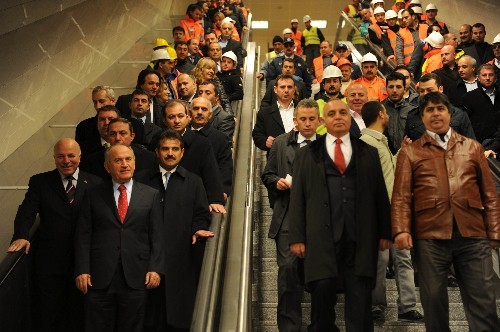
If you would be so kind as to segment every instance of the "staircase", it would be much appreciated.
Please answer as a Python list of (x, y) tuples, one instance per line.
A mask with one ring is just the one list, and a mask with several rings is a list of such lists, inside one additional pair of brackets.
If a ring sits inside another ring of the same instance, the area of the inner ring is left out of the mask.
[[(266, 161), (265, 153), (258, 153), (257, 160), (256, 180), (258, 185), (254, 194), (254, 216), (255, 224), (254, 228), (253, 273), (253, 291), (252, 295), (253, 325), (252, 331), (261, 332), (273, 332), (278, 331), (276, 317), (277, 295), (277, 267), (274, 240), (268, 238), (267, 234), (271, 220), (272, 210), (269, 205), (266, 188), (261, 184), (260, 177)], [(375, 331), (408, 331), (412, 332), (425, 331), (424, 323), (397, 322), (397, 291), (394, 279), (387, 279), (387, 300), (386, 319), (383, 324), (375, 325)], [(451, 331), (455, 332), (469, 331), (458, 288), (449, 288), (448, 292), (450, 307), (450, 325)], [(310, 316), (310, 295), (305, 291), (302, 305), (303, 319), (303, 331), (306, 331)], [(345, 330), (343, 318), (343, 295), (339, 295), (337, 308), (337, 324), (341, 331)], [(419, 299), (419, 293), (417, 290), (417, 308), (423, 313)], [(500, 312), (500, 301), (497, 301), (497, 312)]]

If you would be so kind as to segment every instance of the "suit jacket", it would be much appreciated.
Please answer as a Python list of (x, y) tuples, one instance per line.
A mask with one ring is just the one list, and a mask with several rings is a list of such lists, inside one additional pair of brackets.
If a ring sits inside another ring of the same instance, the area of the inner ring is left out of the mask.
[(212, 108), (212, 116), (210, 120), (209, 119), (209, 124), (214, 128), (224, 133), (227, 137), (228, 141), (232, 142), (234, 132), (235, 128), (235, 121), (234, 116), (226, 111), (219, 105), (215, 106), (217, 107)]
[(493, 139), (500, 125), (500, 89), (496, 88), (495, 102), (493, 105), (490, 99), (483, 90), (482, 86), (478, 82), (478, 88), (466, 93), (463, 98), (463, 103), (473, 128), (478, 141), (482, 144), (485, 139)]
[(215, 129), (209, 124), (208, 124), (199, 130), (194, 132), (208, 139), (211, 145), (214, 152), (215, 156), (221, 176), (223, 187), (223, 192), (229, 196), (232, 191), (233, 168), (232, 149), (231, 150), (232, 144), (229, 142), (224, 134)]
[(101, 143), (100, 136), (99, 132), (97, 128), (97, 116), (94, 116), (81, 121), (76, 127), (75, 136), (75, 140), (79, 143), (81, 150), (82, 156), (86, 156), (100, 150), (104, 150), (104, 149)]
[[(290, 207), (288, 215), (290, 228), (289, 235), (289, 244), (305, 242), (307, 254), (304, 261), (305, 281), (309, 282), (326, 278), (333, 278), (337, 276), (337, 264), (335, 255), (334, 228), (331, 224), (331, 211), (325, 169), (325, 162), (327, 155), (324, 136), (298, 151), (295, 158), (293, 168), (293, 185), (291, 190)], [(355, 228), (356, 254), (354, 260), (354, 275), (374, 278), (376, 274), (379, 240), (383, 238), (391, 240), (390, 215), (390, 207), (377, 150), (351, 135), (351, 141), (353, 153), (351, 161), (355, 164), (356, 197), (355, 204), (356, 209), (354, 230)], [(352, 164), (350, 162), (346, 172)]]
[(61, 178), (59, 171), (56, 169), (32, 176), (29, 181), (29, 188), (22, 203), (17, 212), (14, 224), (14, 233), (12, 241), (19, 239), (29, 239), (29, 233), (38, 213), (40, 220), (36, 248), (32, 251), (34, 255), (36, 272), (39, 277), (66, 274), (72, 275), (73, 263), (73, 243), (75, 224), (81, 209), (81, 202), (86, 190), (101, 181), (98, 177), (91, 175), (80, 170), (79, 172), (73, 204), (69, 203)]
[(171, 175), (165, 190), (158, 167), (153, 168), (139, 173), (135, 176), (136, 180), (157, 189), (164, 195), (163, 210), (164, 219), (162, 231), (165, 245), (165, 257), (163, 264), (165, 275), (164, 282), (166, 295), (167, 317), (167, 324), (178, 327), (189, 328), (191, 322), (197, 288), (197, 272), (200, 267), (196, 265), (194, 247), (191, 243), (191, 237), (197, 230), (207, 230), (211, 219), (208, 207), (208, 202), (201, 178), (193, 173), (189, 172), (181, 166), (178, 166), (175, 172)]
[[(266, 86), (266, 92), (262, 100), (262, 105), (271, 105), (277, 103), (277, 97), (274, 91), (274, 87), (276, 80), (271, 80)], [(297, 87), (298, 97), (297, 101), (307, 98), (311, 98), (311, 88), (306, 86), (304, 83), (298, 80), (294, 79), (295, 85)]]
[(286, 132), (285, 131), (282, 119), (278, 109), (277, 103), (270, 105), (262, 105), (257, 115), (257, 118), (252, 133), (253, 140), (255, 145), (260, 149), (269, 152), (270, 149), (266, 147), (266, 141), (269, 136), (276, 137)]
[(183, 167), (187, 170), (201, 177), (206, 191), (209, 204), (224, 204), (222, 179), (214, 152), (210, 143), (207, 139), (196, 134), (187, 127), (183, 136), (184, 146), (184, 154), (180, 164)]
[(119, 218), (111, 181), (107, 181), (88, 190), (82, 204), (82, 212), (77, 222), (75, 241), (75, 275), (88, 274), (92, 276), (92, 289), (103, 289), (110, 285), (120, 260), (128, 287), (140, 290), (145, 290), (144, 280), (147, 272), (163, 273), (164, 243), (161, 230), (162, 224), (162, 197), (158, 191), (138, 182), (133, 182), (131, 195), (128, 209), (123, 225)]
[(467, 91), (466, 87), (463, 81), (459, 75), (457, 70), (452, 70), (448, 67), (443, 67), (432, 72), (438, 75), (441, 79), (443, 86), (443, 93), (447, 95), (450, 101), (454, 106), (459, 107), (463, 107), (463, 97)]
[[(312, 83), (311, 75), (308, 73), (307, 65), (304, 60), (300, 57), (294, 54), (293, 58), (295, 61), (295, 75), (302, 78), (303, 82), (307, 87), (311, 87)], [(282, 73), (283, 59), (284, 61), (285, 56), (279, 56), (272, 60), (268, 68), (266, 76), (266, 80), (276, 79), (279, 74)]]
[(239, 68), (243, 68), (244, 63), (243, 60), (243, 51), (242, 44), (239, 42), (232, 39), (228, 39), (228, 41), (227, 45), (223, 48), (222, 49), (222, 54), (223, 54), (229, 51), (233, 51), (235, 54), (237, 58), (237, 63)]
[[(80, 165), (81, 169), (85, 171), (95, 175), (103, 179), (107, 180), (112, 179), (104, 166), (105, 158), (105, 151), (103, 150), (94, 153), (83, 159)], [(138, 172), (142, 170), (151, 168), (157, 164), (156, 156), (153, 152), (146, 150), (143, 146), (136, 144), (131, 144), (130, 148), (131, 147), (134, 152), (135, 158), (135, 171)]]
[[(132, 99), (132, 94), (123, 95), (119, 96), (117, 101), (115, 107), (120, 111), (121, 117), (128, 119), (132, 119), (132, 113), (129, 105)], [(154, 124), (161, 127), (162, 125), (162, 116), (161, 112), (162, 112), (161, 108), (156, 98), (152, 98), (153, 108), (153, 116), (151, 120)]]
[(266, 165), (261, 177), (263, 184), (266, 186), (273, 211), (268, 237), (275, 238), (282, 227), (288, 231), (288, 225), (283, 225), (284, 220), (289, 208), (290, 190), (277, 190), (276, 185), (280, 178), (286, 178), (287, 174), (292, 174), (292, 167), (296, 152), (299, 148), (297, 141), (297, 131), (292, 131), (278, 136), (275, 140), (268, 156)]
[[(490, 61), (495, 58), (493, 50), (492, 45), (489, 44), (485, 42), (480, 45), (479, 44), (475, 43), (470, 46), (463, 49), (465, 54), (468, 55), (472, 56), (477, 61), (477, 65), (478, 67), (482, 64), (486, 63)], [(479, 47), (483, 47), (483, 53), (481, 57), (478, 51), (478, 50)]]

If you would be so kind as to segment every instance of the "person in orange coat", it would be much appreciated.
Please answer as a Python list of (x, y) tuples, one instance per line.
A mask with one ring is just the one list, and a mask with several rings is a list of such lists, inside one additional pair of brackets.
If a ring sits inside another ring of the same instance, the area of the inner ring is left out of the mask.
[(361, 60), (362, 65), (361, 69), (363, 76), (351, 82), (350, 86), (356, 83), (359, 83), (366, 87), (368, 94), (368, 99), (373, 100), (383, 101), (387, 97), (386, 84), (385, 80), (378, 76), (377, 77), (378, 67), (378, 60), (374, 54), (370, 53), (366, 53)]
[(443, 36), (439, 33), (434, 31), (425, 39), (425, 41), (428, 47), (428, 50), (424, 57), (426, 59), (422, 67), (422, 73), (425, 74), (431, 73), (435, 70), (442, 68), (441, 55), (441, 50), (444, 45), (444, 40)]
[(333, 46), (331, 42), (324, 40), (320, 45), (320, 51), (321, 55), (313, 59), (314, 75), (318, 83), (321, 83), (322, 79), (322, 75), (325, 68), (330, 65), (335, 64), (339, 58), (333, 53)]
[(294, 40), (295, 44), (295, 54), (299, 56), (302, 56), (303, 52), (301, 41), (302, 36), (302, 32), (298, 29), (298, 23), (299, 25), (298, 19), (295, 18), (291, 20), (291, 27), (292, 33), (291, 38)]
[(187, 10), (185, 19), (180, 22), (180, 26), (184, 29), (185, 33), (185, 40), (186, 42), (194, 38), (198, 39), (202, 44), (203, 42), (204, 34), (204, 30), (202, 25), (201, 20), (203, 16), (203, 11), (202, 7), (196, 4), (189, 5)]

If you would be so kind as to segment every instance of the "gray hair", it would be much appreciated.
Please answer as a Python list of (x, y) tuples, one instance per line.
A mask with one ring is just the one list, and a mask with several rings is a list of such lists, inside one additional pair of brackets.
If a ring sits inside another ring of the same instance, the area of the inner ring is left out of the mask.
[(92, 94), (96, 93), (96, 92), (104, 90), (105, 92), (106, 90), (106, 96), (110, 99), (115, 99), (115, 96), (114, 91), (110, 86), (104, 85), (99, 85), (95, 87), (94, 87), (92, 91)]
[(105, 161), (108, 165), (110, 163), (109, 156), (110, 152), (114, 147), (119, 146), (123, 146), (128, 148), (132, 153), (134, 159), (135, 161), (135, 156), (134, 152), (132, 148), (122, 144), (116, 144), (111, 146), (106, 149), (104, 155)]
[(473, 67), (476, 69), (477, 67), (477, 63), (476, 59), (469, 55), (463, 55), (457, 60), (461, 60), (464, 59), (468, 61), (471, 65)]

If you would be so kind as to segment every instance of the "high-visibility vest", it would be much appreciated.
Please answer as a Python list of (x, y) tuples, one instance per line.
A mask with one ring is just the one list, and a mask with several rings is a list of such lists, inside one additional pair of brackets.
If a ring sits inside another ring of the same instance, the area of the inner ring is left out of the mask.
[(302, 34), (303, 34), (305, 41), (305, 46), (312, 45), (318, 45), (320, 44), (320, 40), (317, 31), (317, 27), (311, 27), (311, 29), (309, 30), (307, 29), (303, 30)]
[[(320, 56), (313, 59), (314, 75), (318, 82), (321, 83), (324, 69), (323, 57), (321, 56)], [(334, 65), (338, 61), (338, 57), (334, 54), (332, 58), (331, 57), (332, 65)]]
[(414, 42), (413, 37), (409, 29), (407, 28), (399, 28), (399, 33), (403, 40), (403, 49), (404, 65), (408, 66), (410, 62), (414, 48)]
[(200, 22), (201, 21), (196, 21), (192, 19), (189, 15), (186, 15), (185, 19), (181, 21), (179, 25), (184, 29), (185, 35), (185, 40), (186, 42), (190, 40), (191, 39), (196, 38), (201, 44), (203, 41), (204, 33), (204, 29)]
[(292, 39), (294, 40), (295, 46), (295, 54), (299, 56), (302, 56), (303, 52), (302, 46), (301, 44), (302, 32), (298, 30), (297, 30), (295, 34), (292, 29)]
[(427, 36), (427, 30), (429, 26), (425, 23), (419, 23), (418, 32), (421, 41), (423, 41)]
[(387, 36), (389, 40), (391, 46), (393, 50), (394, 55), (396, 51), (396, 46), (397, 34), (393, 31), (390, 29), (388, 29), (387, 32)]
[(422, 72), (424, 75), (432, 72), (437, 69), (442, 68), (441, 55), (441, 49), (434, 49), (430, 51), (423, 57), (426, 58), (426, 59), (422, 67)]
[(374, 80), (370, 82), (363, 77), (361, 77), (351, 82), (350, 86), (355, 83), (359, 83), (366, 87), (368, 92), (368, 96), (369, 100), (374, 100), (383, 101), (387, 96), (386, 84), (385, 80), (380, 77), (376, 76)]

